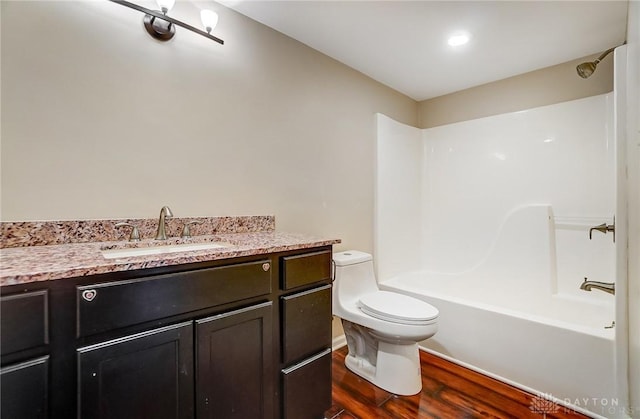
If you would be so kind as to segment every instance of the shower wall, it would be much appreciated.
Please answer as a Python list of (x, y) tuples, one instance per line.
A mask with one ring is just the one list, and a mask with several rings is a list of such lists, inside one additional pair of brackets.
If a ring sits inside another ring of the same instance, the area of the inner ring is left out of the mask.
[[(383, 115), (377, 115), (378, 133), (376, 193), (376, 254), (378, 275), (382, 281), (402, 272), (421, 270), (439, 273), (459, 273), (472, 270), (489, 259), (500, 230), (508, 215), (518, 208), (536, 205), (550, 205), (552, 210), (550, 222), (555, 253), (551, 255), (557, 274), (538, 279), (547, 282), (554, 294), (610, 302), (608, 294), (580, 291), (579, 286), (584, 279), (613, 282), (615, 270), (615, 249), (611, 235), (595, 231), (589, 241), (589, 227), (604, 223), (612, 224), (615, 207), (615, 154), (612, 126), (612, 94), (605, 94), (562, 103), (421, 130), (400, 124)], [(515, 239), (520, 245), (534, 239), (524, 235)]]

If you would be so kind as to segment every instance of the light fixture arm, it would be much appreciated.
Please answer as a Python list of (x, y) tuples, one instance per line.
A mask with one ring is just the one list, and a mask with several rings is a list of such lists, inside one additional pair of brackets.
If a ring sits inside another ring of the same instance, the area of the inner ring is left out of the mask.
[(175, 19), (159, 11), (155, 11), (124, 0), (109, 0), (115, 3), (122, 5), (146, 14), (155, 18), (160, 19), (189, 30), (223, 45), (225, 41), (212, 35), (188, 24)]

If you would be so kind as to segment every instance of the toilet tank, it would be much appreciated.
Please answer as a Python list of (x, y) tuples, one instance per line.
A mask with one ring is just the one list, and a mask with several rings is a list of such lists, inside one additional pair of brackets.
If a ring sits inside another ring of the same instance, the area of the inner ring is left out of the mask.
[(345, 251), (332, 254), (335, 265), (334, 300), (334, 304), (351, 304), (357, 302), (362, 295), (372, 292), (378, 291), (378, 288), (374, 273), (372, 256), (370, 254), (358, 251)]

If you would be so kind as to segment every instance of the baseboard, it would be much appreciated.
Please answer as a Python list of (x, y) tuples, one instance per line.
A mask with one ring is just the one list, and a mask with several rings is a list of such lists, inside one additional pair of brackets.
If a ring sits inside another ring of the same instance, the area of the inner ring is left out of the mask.
[(347, 344), (346, 337), (344, 334), (333, 338), (332, 343), (332, 350), (336, 350), (346, 345)]

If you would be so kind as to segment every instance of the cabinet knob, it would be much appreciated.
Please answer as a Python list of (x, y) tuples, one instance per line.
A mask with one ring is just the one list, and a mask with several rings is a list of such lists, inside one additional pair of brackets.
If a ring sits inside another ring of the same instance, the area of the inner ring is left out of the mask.
[(88, 302), (90, 302), (94, 300), (97, 295), (97, 291), (95, 289), (92, 289), (88, 290), (84, 290), (81, 295), (84, 300)]
[(269, 271), (270, 267), (270, 263), (264, 263), (262, 264), (262, 268), (265, 272)]

